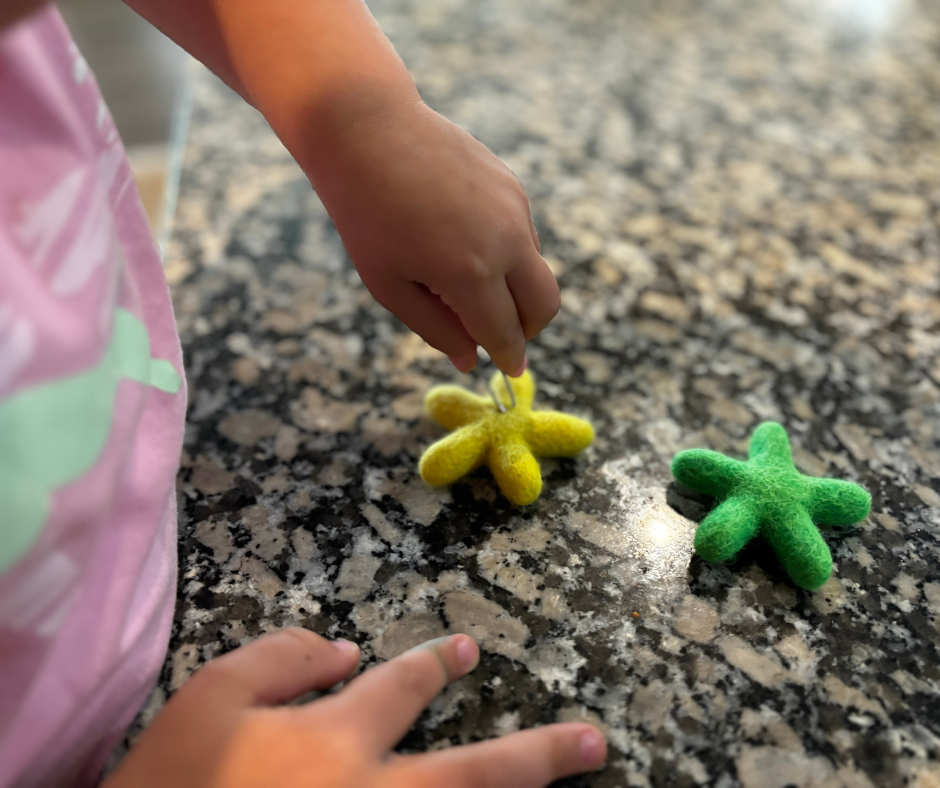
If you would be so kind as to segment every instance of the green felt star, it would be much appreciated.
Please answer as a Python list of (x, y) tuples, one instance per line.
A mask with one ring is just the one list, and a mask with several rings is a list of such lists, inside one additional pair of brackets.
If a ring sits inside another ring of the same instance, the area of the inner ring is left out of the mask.
[(830, 577), (832, 566), (831, 554), (816, 525), (848, 525), (864, 519), (870, 511), (871, 495), (858, 485), (845, 481), (804, 476), (794, 467), (789, 440), (784, 428), (776, 422), (765, 422), (756, 429), (751, 437), (748, 461), (742, 462), (713, 451), (696, 449), (681, 452), (673, 459), (672, 470), (676, 480), (694, 490), (713, 496), (721, 503), (700, 523), (695, 536), (695, 549), (706, 560), (718, 562), (730, 561), (758, 532), (770, 543), (784, 568), (796, 584), (807, 589), (817, 589)]

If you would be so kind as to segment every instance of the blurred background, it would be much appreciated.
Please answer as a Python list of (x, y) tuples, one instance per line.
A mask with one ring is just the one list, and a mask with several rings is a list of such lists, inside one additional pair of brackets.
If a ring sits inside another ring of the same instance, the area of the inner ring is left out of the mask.
[(173, 139), (185, 133), (188, 110), (187, 76), (190, 69), (190, 58), (184, 51), (118, 0), (61, 0), (58, 4), (77, 44), (96, 75), (102, 92), (109, 106), (125, 145), (149, 219), (158, 239), (162, 240), (169, 231), (169, 221), (175, 196)]

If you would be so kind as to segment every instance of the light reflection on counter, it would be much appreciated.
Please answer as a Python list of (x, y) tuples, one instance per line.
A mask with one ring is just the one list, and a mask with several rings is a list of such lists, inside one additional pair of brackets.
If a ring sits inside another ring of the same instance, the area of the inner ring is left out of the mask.
[(670, 602), (682, 595), (688, 587), (687, 573), (692, 553), (696, 524), (675, 512), (666, 502), (666, 484), (659, 480), (647, 479), (638, 480), (636, 469), (627, 459), (606, 462), (599, 472), (615, 493), (610, 511), (603, 519), (582, 513), (575, 516), (571, 524), (583, 539), (605, 550), (609, 554), (610, 562), (596, 564), (598, 568), (605, 569), (613, 581), (632, 590), (640, 590), (648, 603), (655, 605)]
[(889, 32), (908, 5), (906, 0), (823, 0), (805, 4), (808, 11), (819, 18), (821, 22), (843, 34), (860, 35), (877, 38)]

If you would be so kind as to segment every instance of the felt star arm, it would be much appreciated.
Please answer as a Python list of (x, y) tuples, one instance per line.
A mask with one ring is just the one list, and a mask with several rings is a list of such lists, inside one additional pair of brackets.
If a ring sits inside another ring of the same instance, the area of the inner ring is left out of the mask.
[(831, 574), (832, 568), (831, 553), (819, 530), (813, 522), (803, 505), (795, 505), (778, 512), (775, 517), (765, 519), (762, 525), (762, 532), (773, 548), (781, 564), (796, 584), (809, 590), (813, 590), (824, 584)]
[(419, 473), (424, 481), (434, 486), (450, 484), (471, 471), (480, 463), (487, 448), (487, 441), (485, 431), (472, 424), (455, 431), (436, 442), (423, 454), (419, 463)]
[(535, 455), (547, 457), (564, 457), (573, 456), (589, 446), (593, 442), (594, 434), (592, 426), (584, 420), (570, 415), (551, 411), (533, 411), (525, 431), (525, 438)]
[(749, 446), (749, 459), (763, 459), (777, 463), (788, 464), (792, 463), (790, 440), (783, 426), (775, 422), (764, 422), (758, 426), (752, 435)]
[[(520, 377), (510, 379), (517, 406), (525, 410), (530, 409), (534, 398), (535, 385), (534, 378), (526, 369)], [(497, 372), (491, 377), (491, 386), (502, 403), (508, 408), (512, 406), (512, 401), (506, 388), (505, 381), (501, 373)]]
[(759, 527), (760, 511), (757, 503), (752, 496), (741, 495), (729, 498), (713, 510), (700, 524), (695, 535), (694, 545), (697, 552), (707, 560), (717, 562), (730, 561), (756, 533)]
[(510, 502), (518, 506), (523, 506), (531, 503), (537, 499), (542, 489), (542, 480), (539, 466), (529, 447), (519, 433), (510, 433), (500, 439), (489, 450), (489, 463), (494, 477), (503, 493)]
[(707, 494), (719, 499), (727, 497), (746, 476), (746, 468), (744, 463), (716, 452), (703, 449), (689, 449), (676, 455), (672, 464), (672, 470), (675, 477), (679, 482), (696, 491)]
[(488, 413), (495, 411), (495, 406), (491, 399), (473, 394), (457, 386), (451, 385), (441, 385), (431, 389), (425, 399), (425, 407), (432, 418), (448, 430), (454, 430), (464, 425), (480, 419)]
[(807, 509), (813, 521), (822, 525), (849, 525), (860, 521), (867, 517), (871, 508), (871, 495), (857, 484), (843, 480), (827, 479), (813, 479), (810, 489), (810, 499), (807, 504)]

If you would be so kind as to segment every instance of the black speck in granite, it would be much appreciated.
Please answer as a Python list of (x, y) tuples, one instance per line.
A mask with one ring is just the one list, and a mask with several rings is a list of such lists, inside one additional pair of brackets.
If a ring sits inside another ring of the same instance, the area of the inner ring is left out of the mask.
[[(596, 788), (627, 786), (929, 786), (940, 780), (940, 62), (940, 17), (932, 3), (810, 3), (797, 0), (621, 2), (376, 0), (371, 6), (410, 68), (426, 101), (474, 134), (505, 160), (527, 188), (544, 251), (563, 288), (563, 311), (528, 351), (542, 404), (591, 418), (598, 442), (578, 460), (544, 462), (545, 493), (525, 511), (509, 507), (484, 469), (446, 491), (427, 488), (415, 474), (419, 452), (442, 432), (420, 412), (426, 388), (445, 380), (480, 387), (482, 377), (460, 375), (370, 299), (305, 178), (258, 115), (207, 75), (199, 78), (174, 234), (165, 261), (184, 345), (192, 399), (180, 477), (180, 587), (171, 651), (159, 686), (138, 722), (143, 726), (198, 665), (265, 632), (293, 624), (360, 642), (367, 666), (431, 637), (473, 626), (484, 651), (479, 668), (436, 700), (400, 746), (407, 751), (466, 742), (558, 720), (590, 720), (605, 730), (611, 749), (606, 769), (557, 784)], [(754, 543), (730, 566), (712, 566), (691, 553), (695, 524), (712, 504), (671, 484), (669, 462), (676, 451), (696, 445), (743, 455), (750, 430), (766, 418), (786, 424), (801, 471), (855, 480), (874, 494), (873, 514), (857, 527), (826, 534), (836, 563), (832, 580), (814, 594), (791, 586), (768, 548)]]

